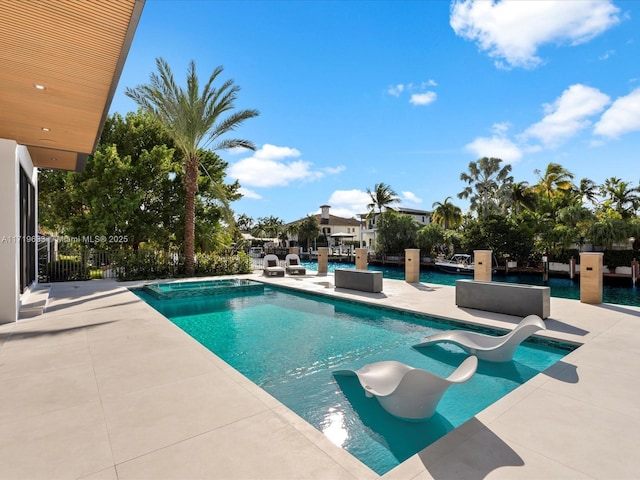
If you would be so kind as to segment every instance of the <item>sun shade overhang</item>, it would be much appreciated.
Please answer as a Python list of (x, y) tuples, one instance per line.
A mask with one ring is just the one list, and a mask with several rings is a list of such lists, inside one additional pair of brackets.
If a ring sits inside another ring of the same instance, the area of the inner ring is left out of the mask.
[(27, 147), (35, 167), (83, 171), (88, 155), (94, 153), (144, 5), (144, 0), (120, 0), (98, 1), (74, 0), (0, 0), (0, 114), (0, 138), (11, 139)]

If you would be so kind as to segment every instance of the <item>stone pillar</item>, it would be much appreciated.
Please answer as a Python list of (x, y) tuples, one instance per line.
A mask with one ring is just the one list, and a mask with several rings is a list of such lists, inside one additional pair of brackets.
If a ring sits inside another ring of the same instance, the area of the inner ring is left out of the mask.
[(634, 258), (631, 263), (631, 266), (632, 282), (635, 287), (637, 281), (640, 276), (640, 266), (638, 261)]
[(365, 248), (355, 248), (355, 268), (359, 270), (368, 270), (368, 250)]
[(405, 249), (405, 279), (407, 283), (419, 283), (420, 271), (420, 249)]
[(492, 281), (492, 250), (474, 250), (474, 281)]
[(289, 247), (289, 254), (294, 254), (299, 255), (299, 247), (295, 246), (293, 247)]
[(326, 275), (328, 271), (328, 257), (329, 247), (318, 247), (318, 256), (317, 260), (318, 264), (318, 275)]
[(580, 299), (581, 303), (598, 304), (602, 303), (603, 295), (603, 252), (580, 252)]

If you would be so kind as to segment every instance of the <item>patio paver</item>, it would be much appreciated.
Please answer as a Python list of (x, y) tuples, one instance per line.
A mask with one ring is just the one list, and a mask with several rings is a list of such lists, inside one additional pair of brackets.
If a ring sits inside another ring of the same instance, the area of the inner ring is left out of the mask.
[[(377, 475), (168, 321), (126, 289), (135, 283), (94, 281), (52, 284), (43, 315), (32, 315), (0, 328), (0, 479), (56, 479), (79, 478), (103, 480), (151, 478), (156, 479), (375, 479)], [(583, 344), (563, 360), (486, 409), (472, 419), (382, 477), (387, 480), (557, 478), (637, 479), (640, 469), (640, 405), (640, 385), (637, 367), (640, 361), (640, 308), (611, 305), (586, 305), (574, 300), (552, 298), (546, 336)], [(317, 293), (372, 302), (457, 320), (512, 329), (521, 318), (455, 307), (454, 287), (386, 280), (381, 295), (334, 288), (332, 275), (319, 276), (309, 270), (303, 277), (267, 278), (255, 273), (250, 278)]]

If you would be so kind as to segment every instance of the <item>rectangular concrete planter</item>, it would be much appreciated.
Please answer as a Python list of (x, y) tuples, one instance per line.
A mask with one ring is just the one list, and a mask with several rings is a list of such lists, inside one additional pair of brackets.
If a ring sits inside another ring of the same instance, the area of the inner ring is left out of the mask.
[(524, 317), (531, 314), (537, 315), (543, 319), (549, 318), (550, 312), (550, 287), (494, 282), (489, 282), (470, 280), (456, 280), (456, 306), (461, 307), (472, 308), (491, 312), (509, 314)]
[(367, 292), (378, 293), (382, 291), (382, 272), (378, 271), (351, 269), (335, 269), (335, 287), (358, 290)]

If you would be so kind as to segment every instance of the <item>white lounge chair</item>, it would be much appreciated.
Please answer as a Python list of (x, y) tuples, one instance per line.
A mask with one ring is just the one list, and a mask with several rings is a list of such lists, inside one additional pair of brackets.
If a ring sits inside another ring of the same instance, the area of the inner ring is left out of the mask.
[(264, 264), (263, 271), (264, 275), (271, 276), (285, 276), (285, 271), (283, 267), (279, 266), (279, 260), (277, 256), (273, 254), (267, 254), (263, 259)]
[(383, 361), (369, 364), (357, 370), (339, 370), (332, 372), (336, 375), (356, 375), (365, 392), (366, 396), (370, 397), (375, 396), (382, 407), (390, 414), (403, 420), (416, 422), (427, 420), (433, 415), (440, 400), (445, 392), (452, 384), (465, 382), (473, 376), (477, 369), (478, 359), (474, 356), (468, 356), (449, 377), (444, 378), (422, 369), (414, 368), (398, 361)]
[(460, 347), (469, 354), (475, 355), (480, 359), (492, 362), (506, 362), (511, 361), (518, 346), (527, 338), (539, 330), (546, 330), (546, 326), (541, 318), (536, 315), (528, 315), (511, 332), (502, 336), (492, 336), (469, 331), (457, 330), (451, 330), (435, 334), (426, 338), (420, 343), (413, 348), (425, 347), (442, 342), (452, 343)]
[(305, 275), (306, 271), (305, 267), (301, 265), (300, 257), (296, 254), (287, 254), (285, 258), (285, 269), (287, 274), (296, 275), (300, 274), (301, 275)]

